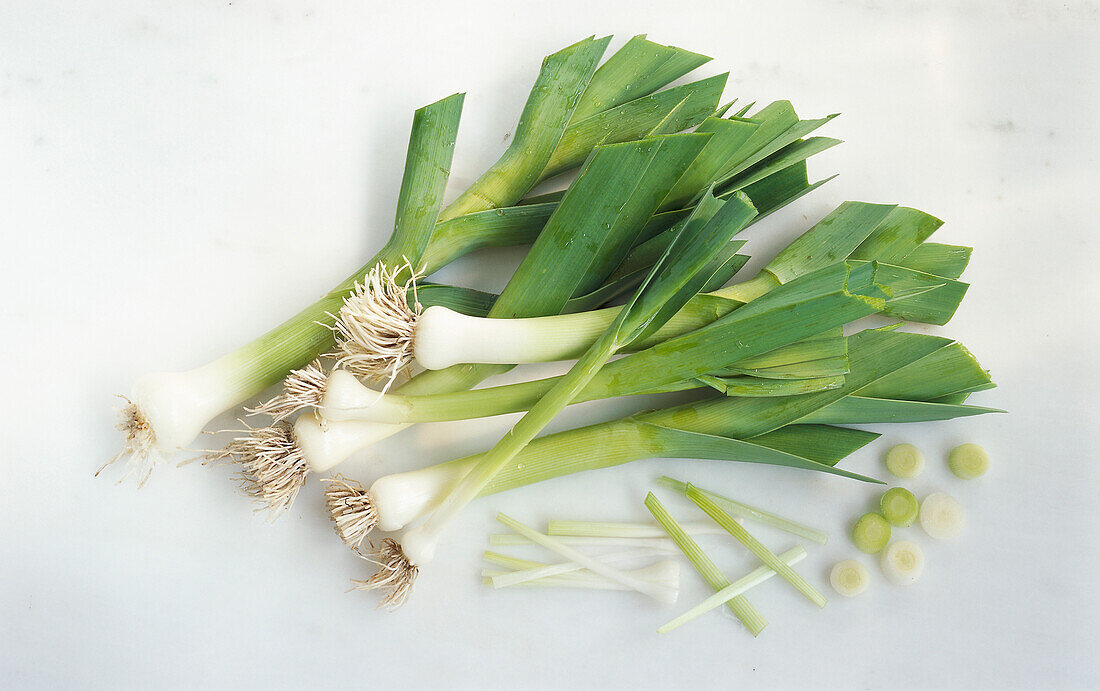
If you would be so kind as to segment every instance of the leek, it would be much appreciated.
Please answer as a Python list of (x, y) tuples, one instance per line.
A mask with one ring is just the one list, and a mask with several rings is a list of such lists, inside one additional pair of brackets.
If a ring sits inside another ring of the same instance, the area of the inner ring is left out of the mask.
[[(869, 479), (833, 467), (838, 461), (879, 436), (873, 433), (806, 422), (857, 392), (904, 369), (908, 371), (906, 380), (919, 380), (919, 370), (909, 367), (952, 345), (946, 338), (890, 331), (870, 330), (848, 337), (851, 369), (843, 389), (784, 399), (743, 399), (718, 397), (548, 435), (535, 440), (482, 491), (482, 495), (503, 491), (577, 472), (604, 468), (647, 458), (688, 458), (766, 463), (835, 474), (858, 479)], [(448, 489), (467, 474), (481, 456), (474, 455), (418, 470), (381, 477), (368, 489), (345, 480), (333, 481), (326, 493), (330, 513), (343, 540), (354, 548), (375, 528), (396, 531), (433, 511)], [(896, 393), (904, 396), (908, 391), (899, 382)], [(837, 423), (850, 422), (833, 415)]]

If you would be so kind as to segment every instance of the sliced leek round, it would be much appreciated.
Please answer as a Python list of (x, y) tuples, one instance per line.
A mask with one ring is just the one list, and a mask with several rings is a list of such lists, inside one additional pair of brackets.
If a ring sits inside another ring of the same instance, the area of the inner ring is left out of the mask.
[(830, 573), (830, 583), (835, 591), (839, 594), (846, 597), (853, 597), (860, 594), (866, 590), (869, 584), (870, 575), (866, 567), (860, 562), (850, 559), (841, 561), (834, 565)]
[(966, 516), (965, 511), (962, 506), (955, 498), (948, 494), (940, 492), (931, 494), (924, 499), (920, 507), (919, 520), (920, 524), (927, 534), (936, 539), (949, 539), (957, 536), (962, 530), (965, 524)]
[(882, 515), (873, 512), (869, 512), (860, 517), (853, 528), (852, 539), (857, 548), (866, 553), (873, 554), (882, 550), (889, 541), (891, 533), (890, 525)]
[(906, 540), (900, 540), (890, 544), (880, 555), (879, 559), (881, 568), (885, 576), (892, 584), (901, 586), (910, 585), (918, 580), (922, 574), (924, 566), (924, 558), (922, 550), (916, 543)]
[(962, 479), (972, 479), (982, 476), (988, 471), (990, 464), (990, 458), (988, 452), (980, 445), (973, 443), (966, 443), (954, 448), (950, 453), (948, 457), (949, 468), (953, 474)]
[(887, 453), (885, 462), (888, 470), (897, 477), (904, 478), (913, 478), (920, 474), (924, 466), (924, 458), (922, 452), (915, 446), (911, 444), (899, 444), (891, 448)]
[(919, 504), (913, 493), (906, 489), (898, 487), (887, 490), (882, 496), (880, 502), (880, 510), (882, 515), (892, 526), (901, 527), (908, 527), (917, 519), (919, 511)]

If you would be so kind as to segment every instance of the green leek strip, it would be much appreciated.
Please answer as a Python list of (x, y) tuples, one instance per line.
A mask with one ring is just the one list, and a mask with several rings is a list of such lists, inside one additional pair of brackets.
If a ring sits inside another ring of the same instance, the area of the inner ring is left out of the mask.
[(826, 598), (782, 560), (757, 540), (709, 497), (688, 483), (687, 497), (739, 541), (763, 563), (781, 576), (816, 605), (823, 608), (827, 602)]
[[(684, 624), (740, 595), (751, 588), (774, 576), (776, 572), (767, 566), (760, 566), (744, 577), (711, 596), (683, 614), (658, 628), (657, 633), (667, 633)], [(783, 563), (790, 566), (804, 559), (807, 555), (804, 548), (799, 546), (786, 551), (779, 556)]]
[[(677, 545), (707, 583), (716, 591), (720, 591), (731, 584), (721, 571), (692, 538), (685, 532), (654, 495), (650, 491), (645, 500), (645, 505), (660, 525)], [(727, 603), (731, 611), (749, 630), (754, 637), (759, 635), (767, 625), (767, 621), (743, 594), (731, 599)]]
[[(823, 545), (827, 543), (828, 537), (827, 533), (769, 511), (733, 500), (707, 490), (696, 488), (699, 492), (705, 495), (715, 504), (731, 515), (756, 521), (813, 541)], [(670, 488), (686, 496), (689, 484), (663, 475), (657, 480), (657, 484)]]
[(785, 169), (810, 157), (842, 143), (841, 140), (825, 137), (812, 137), (804, 140), (800, 139), (785, 146), (757, 163), (743, 173), (725, 182), (720, 183), (724, 192), (728, 189), (743, 189), (763, 179), (777, 171)]
[[(435, 544), (445, 528), (526, 445), (563, 409), (570, 403), (599, 372), (615, 352), (635, 340), (655, 331), (687, 302), (710, 276), (698, 274), (734, 234), (743, 228), (756, 213), (746, 196), (723, 203), (712, 199), (699, 204), (651, 275), (605, 333), (558, 383), (540, 399), (449, 493), (424, 524), (406, 533), (401, 547), (415, 564), (431, 560)], [(651, 207), (646, 217), (656, 209)]]

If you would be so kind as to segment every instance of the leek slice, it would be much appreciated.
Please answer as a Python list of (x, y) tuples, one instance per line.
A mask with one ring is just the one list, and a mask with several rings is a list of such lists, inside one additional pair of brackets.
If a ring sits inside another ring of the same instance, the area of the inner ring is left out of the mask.
[(912, 492), (903, 488), (891, 488), (884, 493), (880, 500), (880, 508), (882, 516), (894, 527), (906, 527), (911, 525), (917, 518), (919, 511), (919, 504)]
[(852, 540), (856, 547), (865, 553), (872, 554), (880, 552), (888, 543), (891, 535), (890, 523), (880, 513), (868, 512), (859, 518), (852, 529)]
[(857, 561), (849, 559), (841, 561), (834, 565), (830, 572), (830, 584), (837, 593), (846, 597), (853, 597), (862, 593), (867, 589), (870, 579), (870, 574), (864, 565)]
[(891, 448), (886, 455), (885, 462), (887, 468), (891, 473), (900, 478), (914, 478), (922, 472), (924, 465), (924, 457), (920, 449), (911, 444), (899, 444)]
[(921, 503), (919, 517), (920, 525), (928, 535), (936, 539), (948, 539), (953, 538), (960, 534), (965, 525), (966, 513), (963, 507), (955, 498), (948, 494), (940, 492), (928, 495)]
[(879, 558), (880, 566), (888, 581), (895, 585), (904, 586), (913, 584), (919, 579), (923, 572), (925, 562), (923, 552), (917, 543), (906, 540), (893, 542), (883, 550)]
[(952, 449), (948, 457), (949, 467), (953, 474), (962, 479), (972, 479), (982, 476), (988, 471), (990, 464), (990, 458), (988, 452), (980, 445), (973, 443), (966, 443)]

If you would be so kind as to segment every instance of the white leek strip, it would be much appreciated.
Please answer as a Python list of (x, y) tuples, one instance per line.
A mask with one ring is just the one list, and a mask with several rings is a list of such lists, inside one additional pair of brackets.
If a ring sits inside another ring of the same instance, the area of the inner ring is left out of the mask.
[(497, 513), (497, 520), (532, 541), (605, 577), (618, 582), (663, 603), (672, 604), (677, 600), (678, 591), (667, 586), (654, 584), (640, 579), (627, 572), (616, 569), (596, 559), (569, 547), (557, 539), (540, 533), (502, 513)]
[[(560, 536), (556, 538), (561, 544), (608, 547), (630, 547), (659, 549), (669, 552), (676, 552), (675, 542), (667, 538), (625, 538), (581, 536)], [(508, 534), (490, 534), (488, 543), (493, 546), (509, 546), (538, 544), (522, 535)]]
[[(493, 584), (495, 588), (506, 587), (527, 581), (579, 571), (586, 567), (572, 561), (568, 561), (555, 564), (549, 564), (541, 567), (519, 570), (513, 572), (507, 575), (495, 578)], [(643, 549), (600, 555), (596, 557), (600, 562), (608, 563), (653, 556), (663, 551)]]
[[(598, 522), (563, 520), (551, 520), (548, 524), (548, 534), (554, 536), (579, 536), (612, 538), (667, 538), (667, 533), (658, 525), (638, 523)], [(688, 523), (681, 526), (685, 533), (692, 535), (725, 534), (724, 530), (715, 525), (702, 523)]]
[[(616, 582), (599, 577), (593, 578), (579, 578), (567, 576), (560, 576), (525, 582), (513, 586), (520, 588), (567, 588), (601, 590), (628, 591), (633, 592), (633, 590)], [(481, 573), (483, 585), (492, 586), (492, 578), (507, 573), (507, 571), (484, 569)]]
[[(707, 598), (686, 612), (658, 628), (657, 633), (666, 633), (686, 623), (711, 610), (721, 606), (730, 600), (774, 576), (776, 572), (766, 565), (761, 565), (745, 576)], [(803, 560), (808, 555), (803, 547), (798, 546), (780, 554), (780, 559), (789, 567)]]
[[(570, 573), (517, 583), (511, 587), (561, 587), (629, 591), (633, 592), (633, 589), (622, 584), (599, 575), (588, 573), (584, 574)], [(679, 590), (679, 563), (667, 560), (627, 572), (640, 579), (650, 581), (655, 585)], [(481, 574), (485, 585), (492, 585), (494, 578), (512, 573), (504, 570), (482, 569)]]
[[(725, 511), (733, 516), (751, 520), (780, 529), (792, 534), (818, 543), (823, 545), (827, 543), (828, 533), (760, 508), (739, 502), (706, 490), (695, 487), (699, 492), (706, 496)], [(663, 475), (657, 480), (657, 484), (676, 490), (686, 496), (688, 483), (683, 482)]]

